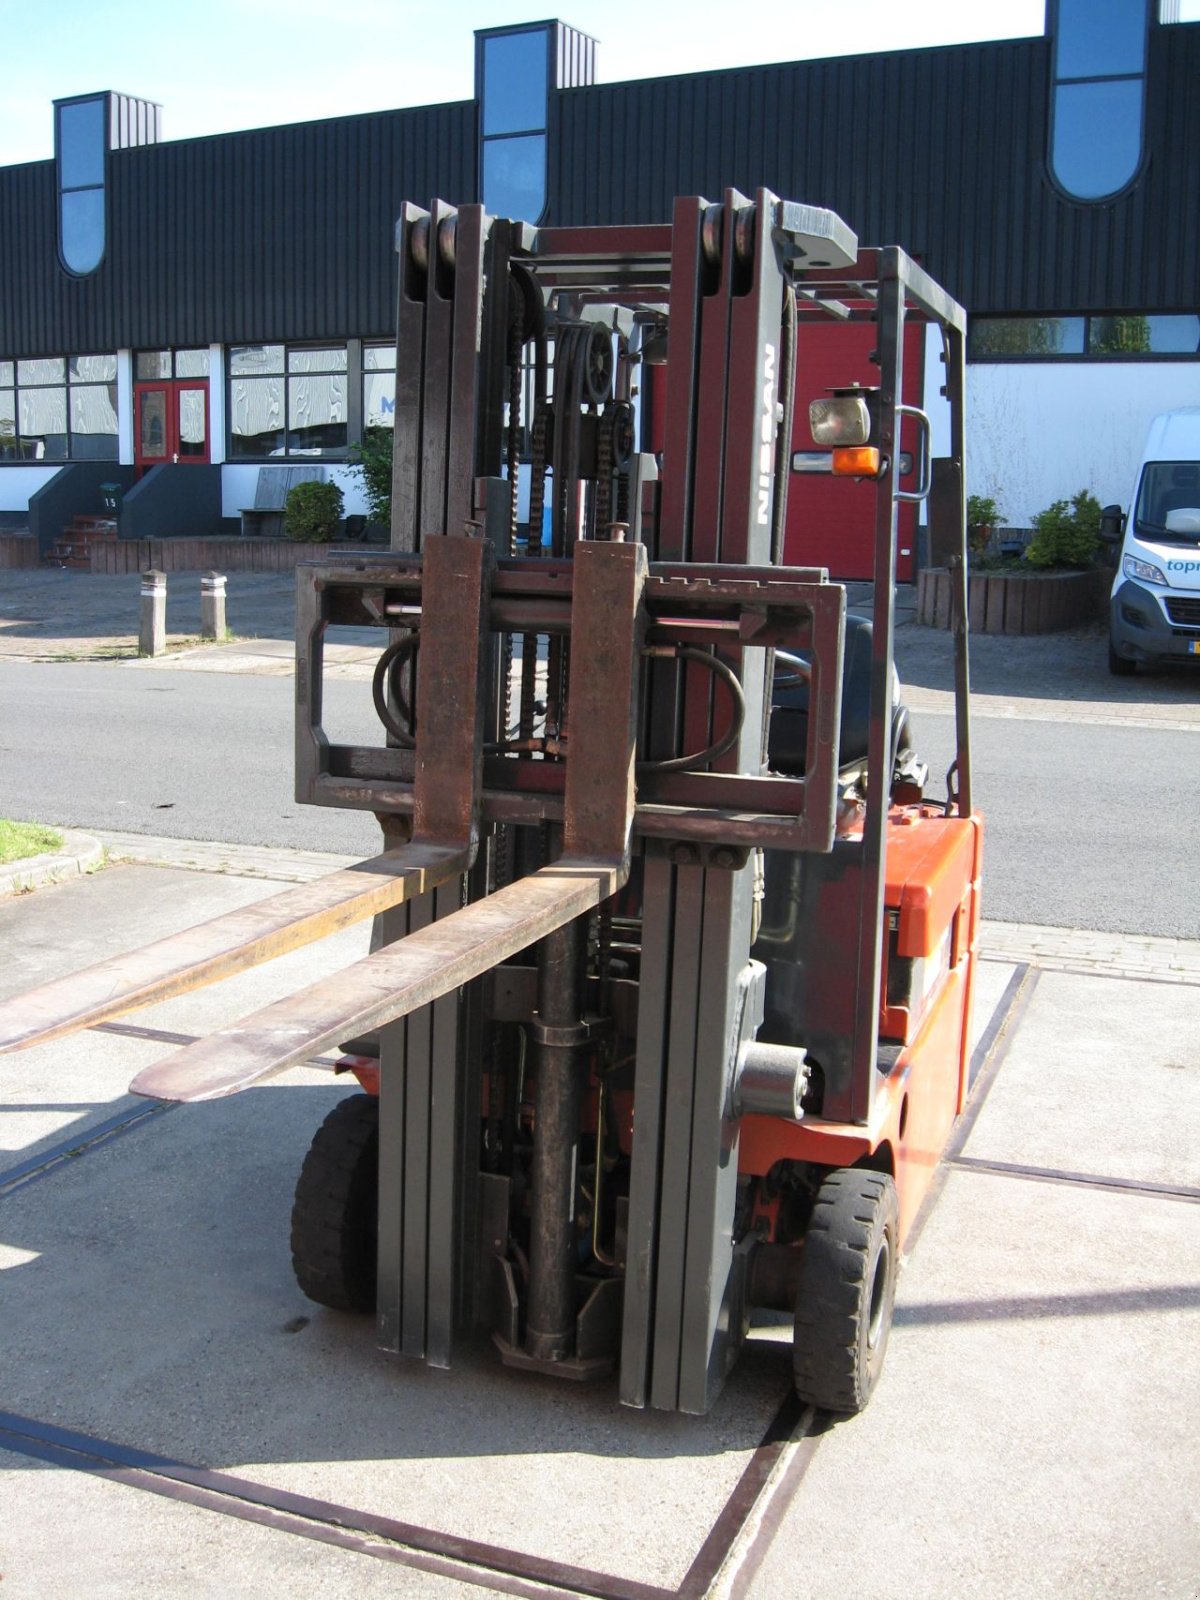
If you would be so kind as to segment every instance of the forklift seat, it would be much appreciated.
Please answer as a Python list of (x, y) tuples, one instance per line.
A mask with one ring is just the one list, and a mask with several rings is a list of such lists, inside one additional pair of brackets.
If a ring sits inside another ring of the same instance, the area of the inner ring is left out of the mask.
[[(845, 624), (839, 765), (841, 770), (859, 767), (866, 761), (869, 740), (872, 627), (871, 621), (848, 613)], [(789, 776), (804, 776), (808, 730), (809, 684), (791, 679), (774, 687), (768, 741), (768, 760), (771, 770)], [(892, 756), (909, 747), (907, 708), (900, 703), (897, 683), (894, 687)], [(782, 662), (777, 677), (782, 677), (787, 669)]]

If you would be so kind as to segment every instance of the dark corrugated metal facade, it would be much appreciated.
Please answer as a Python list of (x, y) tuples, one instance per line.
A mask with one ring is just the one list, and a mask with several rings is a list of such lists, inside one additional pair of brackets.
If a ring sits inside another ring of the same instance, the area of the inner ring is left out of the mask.
[(47, 161), (0, 171), (0, 351), (4, 356), (386, 334), (395, 328), (393, 222), (405, 197), (471, 197), (475, 182), (475, 106), (469, 102), (330, 120), (118, 151), (110, 156), (106, 259), (90, 278), (72, 278), (57, 263), (55, 164)]
[(1036, 39), (797, 63), (590, 88), (557, 96), (550, 146), (552, 221), (571, 224), (667, 219), (673, 195), (768, 187), (789, 198), (831, 207), (869, 243), (900, 242), (974, 313), (1195, 310), (1200, 289), (1200, 24), (1153, 28), (1146, 91), (1146, 166), (1129, 193), (1111, 202), (1079, 205), (1060, 196), (1046, 168), (1050, 42)]
[[(674, 195), (766, 187), (840, 212), (865, 242), (901, 242), (976, 314), (1195, 310), (1200, 290), (1200, 23), (1152, 28), (1146, 95), (1146, 165), (1129, 192), (1109, 203), (1073, 204), (1056, 191), (1045, 168), (1050, 62), (1049, 41), (1033, 39), (788, 64), (559, 91), (550, 106), (550, 221), (581, 224), (666, 219)], [(383, 335), (394, 323), (392, 224), (403, 198), (466, 200), (475, 194), (476, 105), (468, 102), (331, 120), (119, 151), (110, 157), (107, 257), (92, 277), (73, 279), (57, 263), (54, 163), (0, 169), (0, 356)]]

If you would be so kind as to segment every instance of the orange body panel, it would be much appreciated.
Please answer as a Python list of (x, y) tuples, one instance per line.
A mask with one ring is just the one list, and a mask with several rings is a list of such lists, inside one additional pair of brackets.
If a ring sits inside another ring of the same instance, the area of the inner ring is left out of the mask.
[[(809, 1118), (797, 1124), (760, 1116), (742, 1118), (738, 1170), (763, 1176), (779, 1161), (792, 1160), (839, 1168), (868, 1160), (886, 1149), (900, 1199), (900, 1235), (902, 1244), (927, 1192), (955, 1118), (962, 1109), (969, 1086), (970, 1023), (978, 940), (982, 818), (945, 819), (940, 814), (897, 826), (890, 832), (887, 868), (887, 905), (901, 912), (901, 953), (927, 956), (937, 950), (948, 927), (957, 924), (951, 943), (951, 964), (934, 990), (914, 1038), (902, 1051), (891, 1073), (877, 1085), (870, 1122), (860, 1125)], [(907, 940), (903, 940), (905, 907), (915, 919)]]
[(885, 873), (885, 905), (899, 914), (898, 949), (900, 956), (918, 958), (933, 954), (973, 878), (980, 819), (946, 818), (938, 808), (919, 806), (894, 809), (889, 819)]

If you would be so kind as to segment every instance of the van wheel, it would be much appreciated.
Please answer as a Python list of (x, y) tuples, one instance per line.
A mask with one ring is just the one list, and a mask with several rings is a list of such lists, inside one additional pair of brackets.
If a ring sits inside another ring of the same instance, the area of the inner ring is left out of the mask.
[(1115, 650), (1110, 638), (1108, 649), (1108, 662), (1110, 674), (1117, 676), (1132, 676), (1136, 671), (1136, 661), (1122, 656)]
[(899, 1256), (897, 1191), (890, 1175), (851, 1167), (830, 1172), (820, 1187), (804, 1237), (797, 1285), (793, 1355), (795, 1387), (800, 1400), (835, 1413), (854, 1414), (864, 1409), (880, 1376), (892, 1319)]

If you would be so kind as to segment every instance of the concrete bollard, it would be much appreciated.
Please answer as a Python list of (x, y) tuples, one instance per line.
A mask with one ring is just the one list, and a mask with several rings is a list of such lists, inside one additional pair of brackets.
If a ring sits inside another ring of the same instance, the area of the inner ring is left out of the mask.
[(223, 640), (226, 635), (226, 577), (213, 570), (201, 576), (200, 634), (202, 638), (210, 640)]
[(166, 615), (167, 581), (165, 572), (151, 569), (143, 573), (140, 600), (139, 655), (153, 657), (166, 653)]

